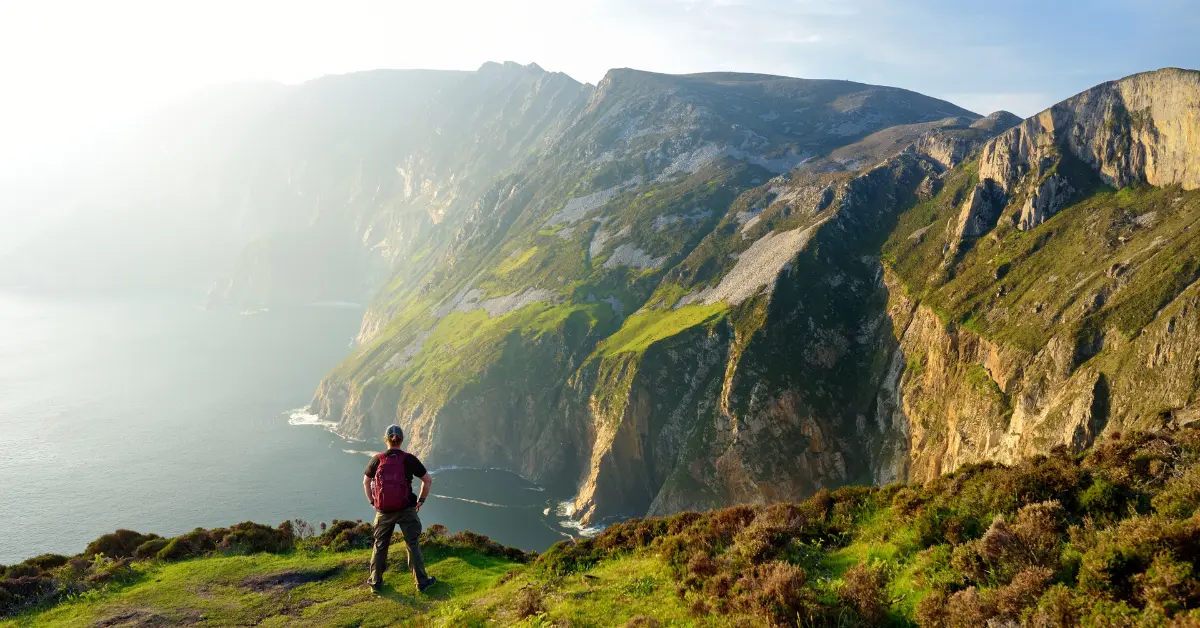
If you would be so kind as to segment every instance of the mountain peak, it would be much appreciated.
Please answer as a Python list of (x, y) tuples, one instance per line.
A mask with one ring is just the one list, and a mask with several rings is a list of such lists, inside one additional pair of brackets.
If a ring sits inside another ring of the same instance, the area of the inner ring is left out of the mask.
[(1011, 128), (1021, 123), (1023, 119), (1007, 110), (998, 110), (978, 120), (971, 124), (971, 128), (981, 129), (993, 133), (999, 133)]
[(536, 63), (530, 63), (526, 65), (521, 64), (514, 61), (508, 60), (509, 61), (499, 62), (489, 61), (482, 64), (477, 71), (481, 73), (496, 72), (501, 72), (512, 73), (521, 72), (541, 74), (547, 72)]

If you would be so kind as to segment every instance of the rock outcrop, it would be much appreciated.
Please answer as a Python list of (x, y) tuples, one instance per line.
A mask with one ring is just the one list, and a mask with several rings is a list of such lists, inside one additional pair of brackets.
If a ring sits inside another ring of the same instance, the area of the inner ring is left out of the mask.
[[(889, 315), (898, 329), (899, 350), (909, 365), (884, 388), (892, 398), (891, 421), (909, 424), (908, 475), (925, 480), (968, 463), (992, 460), (1008, 462), (1063, 446), (1077, 452), (1106, 432), (1177, 425), (1194, 420), (1200, 386), (1195, 330), (1200, 292), (1200, 240), (1193, 227), (1200, 214), (1195, 168), (1200, 132), (1200, 73), (1166, 70), (1106, 83), (1051, 108), (987, 143), (978, 156), (978, 175), (960, 172), (917, 224), (903, 220), (884, 250), (888, 259)], [(976, 203), (976, 197), (993, 185), (998, 203)], [(968, 190), (966, 203), (955, 205), (955, 195)], [(958, 248), (965, 238), (977, 238), (969, 250)]]
[(958, 238), (974, 238), (988, 232), (995, 226), (1007, 199), (1003, 191), (991, 179), (985, 179), (974, 187), (969, 194), (963, 204), (959, 215), (955, 233)]
[(1200, 119), (1196, 106), (1200, 91), (1200, 71), (1168, 69), (1133, 76), (1103, 84), (1064, 101), (1021, 123), (985, 146), (980, 157), (979, 176), (981, 180), (990, 179), (1011, 195), (1024, 180), (1031, 177), (1036, 185), (1060, 163), (1063, 153), (1079, 160), (1109, 184), (1118, 188), (1141, 182), (1156, 186), (1178, 185), (1187, 190), (1200, 188), (1200, 139), (1196, 132)]

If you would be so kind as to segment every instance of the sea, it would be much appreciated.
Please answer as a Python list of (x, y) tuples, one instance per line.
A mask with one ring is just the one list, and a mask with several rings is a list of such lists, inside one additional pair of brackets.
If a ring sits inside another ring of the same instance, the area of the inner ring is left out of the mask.
[[(361, 473), (380, 442), (346, 440), (329, 431), (306, 407), (321, 378), (349, 353), (364, 310), (357, 304), (328, 303), (258, 311), (206, 310), (187, 297), (51, 297), (0, 293), (0, 564), (11, 564), (42, 553), (75, 554), (98, 536), (122, 528), (168, 536), (250, 520), (275, 525), (289, 519), (302, 519), (314, 525), (335, 519), (370, 520), (374, 513), (362, 494)], [(485, 534), (501, 543), (540, 552), (559, 540), (596, 533), (579, 527), (568, 517), (570, 495), (555, 494), (513, 473), (489, 469), (439, 468), (434, 459), (424, 461), (435, 475), (434, 495), (421, 511), (422, 522)]]

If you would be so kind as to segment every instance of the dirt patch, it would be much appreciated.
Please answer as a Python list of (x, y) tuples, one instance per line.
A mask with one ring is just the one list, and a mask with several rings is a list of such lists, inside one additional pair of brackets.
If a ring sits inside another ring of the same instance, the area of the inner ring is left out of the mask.
[(141, 609), (126, 611), (105, 619), (92, 623), (89, 628), (110, 628), (114, 627), (129, 628), (148, 628), (162, 626), (169, 626), (190, 625), (199, 621), (199, 617), (169, 617)]
[(241, 586), (256, 592), (266, 592), (282, 590), (286, 591), (308, 583), (320, 581), (333, 577), (343, 570), (342, 565), (327, 569), (319, 570), (292, 570), (266, 575), (250, 577), (243, 581)]

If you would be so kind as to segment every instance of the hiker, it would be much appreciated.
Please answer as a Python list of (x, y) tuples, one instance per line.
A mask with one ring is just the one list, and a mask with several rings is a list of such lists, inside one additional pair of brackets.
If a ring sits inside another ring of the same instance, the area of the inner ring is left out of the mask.
[[(426, 574), (418, 537), (422, 528), (418, 513), (430, 492), (433, 479), (417, 457), (400, 449), (404, 439), (402, 428), (394, 423), (385, 430), (384, 441), (388, 448), (385, 452), (373, 456), (365, 471), (363, 486), (368, 500), (377, 511), (373, 526), (374, 548), (371, 560), (368, 584), (376, 593), (381, 589), (387, 561), (389, 547), (395, 527), (399, 526), (406, 542), (409, 563), (419, 592), (424, 592), (436, 582), (436, 578)], [(422, 484), (419, 498), (413, 494), (411, 483), (414, 477), (421, 478)]]

